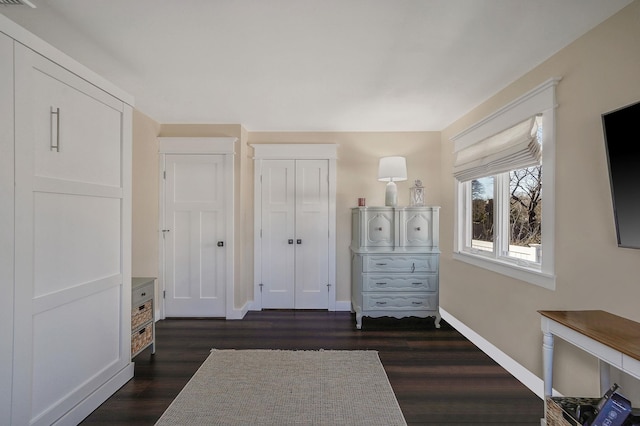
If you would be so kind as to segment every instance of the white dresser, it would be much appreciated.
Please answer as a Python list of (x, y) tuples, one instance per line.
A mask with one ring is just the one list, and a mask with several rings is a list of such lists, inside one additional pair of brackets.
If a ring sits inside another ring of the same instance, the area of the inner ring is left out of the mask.
[(363, 316), (376, 317), (389, 316), (400, 318), (409, 316), (424, 317), (435, 316), (435, 327), (440, 328), (439, 299), (439, 241), (438, 237), (439, 221), (439, 206), (424, 207), (358, 207), (352, 209), (352, 237), (351, 241), (352, 271), (352, 309), (356, 314), (356, 328), (361, 329)]

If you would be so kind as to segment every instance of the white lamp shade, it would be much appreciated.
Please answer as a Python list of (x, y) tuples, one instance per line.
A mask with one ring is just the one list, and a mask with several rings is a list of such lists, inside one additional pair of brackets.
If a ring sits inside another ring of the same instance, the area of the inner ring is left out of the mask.
[(392, 156), (388, 157), (382, 157), (379, 161), (378, 180), (381, 181), (392, 182), (403, 181), (407, 180), (407, 174), (406, 161), (405, 157), (397, 156)]

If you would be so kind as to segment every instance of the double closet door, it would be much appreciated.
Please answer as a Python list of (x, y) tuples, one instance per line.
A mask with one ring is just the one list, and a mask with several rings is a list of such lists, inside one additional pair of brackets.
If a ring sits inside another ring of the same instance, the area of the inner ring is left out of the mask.
[(330, 278), (329, 179), (329, 161), (324, 159), (297, 160), (293, 159), (276, 160), (261, 160), (260, 203), (258, 214), (260, 219), (259, 266), (258, 274), (260, 278), (258, 298), (263, 309), (328, 309), (333, 282)]

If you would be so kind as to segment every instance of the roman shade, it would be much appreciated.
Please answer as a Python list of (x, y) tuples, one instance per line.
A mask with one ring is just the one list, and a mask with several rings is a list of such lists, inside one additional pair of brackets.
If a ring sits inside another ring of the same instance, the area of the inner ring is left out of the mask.
[(540, 164), (542, 148), (536, 136), (542, 116), (533, 116), (496, 134), (460, 150), (455, 154), (454, 171), (454, 177), (461, 182), (533, 166)]

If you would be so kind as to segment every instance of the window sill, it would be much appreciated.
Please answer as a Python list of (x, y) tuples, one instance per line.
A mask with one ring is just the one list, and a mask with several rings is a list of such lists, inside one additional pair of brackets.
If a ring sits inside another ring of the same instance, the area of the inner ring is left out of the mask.
[(528, 268), (520, 267), (514, 264), (509, 263), (461, 252), (454, 252), (453, 258), (460, 261), (504, 275), (532, 284), (551, 290), (555, 290), (555, 275), (550, 275)]

